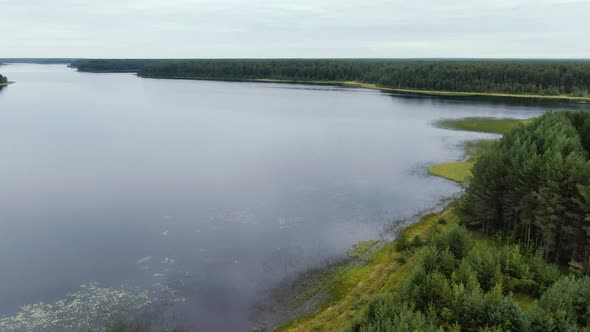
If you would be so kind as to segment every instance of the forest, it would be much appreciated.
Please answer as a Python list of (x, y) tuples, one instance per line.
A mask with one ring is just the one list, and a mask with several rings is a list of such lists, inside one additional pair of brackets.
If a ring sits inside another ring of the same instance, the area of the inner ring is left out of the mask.
[[(75, 68), (79, 71), (86, 72), (140, 72), (148, 64), (155, 64), (164, 60), (138, 59), (84, 59), (71, 62), (70, 67)], [(168, 61), (174, 61), (173, 59)]]
[(0, 84), (4, 84), (8, 82), (7, 77), (4, 76), (0, 74)]
[(540, 249), (545, 260), (557, 263), (568, 264), (586, 274), (590, 272), (590, 112), (549, 112), (530, 124), (519, 125), (481, 155), (472, 170), (473, 177), (463, 199), (461, 211), (463, 222), (469, 227), (478, 229), (487, 234), (501, 233), (518, 240), (525, 248)]
[(509, 239), (475, 241), (471, 233), (464, 227), (456, 225), (447, 232), (435, 233), (426, 240), (398, 241), (398, 247), (402, 246), (407, 251), (413, 251), (415, 258), (411, 271), (393, 292), (376, 295), (369, 304), (365, 314), (352, 326), (351, 331), (483, 331), (488, 332), (511, 331), (525, 332), (548, 331), (588, 331), (590, 323), (590, 278), (586, 276), (562, 274), (556, 265), (546, 263), (541, 254), (527, 251), (519, 244), (510, 243)]
[(74, 58), (0, 58), (0, 63), (19, 63), (42, 64), (69, 64), (73, 62), (79, 60)]
[(142, 77), (207, 79), (218, 80), (247, 80), (268, 79), (294, 81), (354, 81), (379, 85), (383, 87), (432, 91), (499, 93), (551, 95), (590, 96), (590, 61), (578, 60), (470, 60), (456, 59), (452, 60), (380, 59), (301, 59), (179, 60), (161, 60), (80, 60), (71, 65), (81, 71), (136, 71)]

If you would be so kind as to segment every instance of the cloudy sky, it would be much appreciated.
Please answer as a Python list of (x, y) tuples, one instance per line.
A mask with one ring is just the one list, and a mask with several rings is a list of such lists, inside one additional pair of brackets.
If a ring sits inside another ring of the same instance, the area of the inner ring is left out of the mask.
[(141, 58), (326, 57), (546, 57), (590, 58), (590, 1), (544, 0), (367, 0), (363, 1), (333, 0), (53, 0), (0, 0), (0, 13), (3, 29), (0, 35), (0, 57), (137, 57)]

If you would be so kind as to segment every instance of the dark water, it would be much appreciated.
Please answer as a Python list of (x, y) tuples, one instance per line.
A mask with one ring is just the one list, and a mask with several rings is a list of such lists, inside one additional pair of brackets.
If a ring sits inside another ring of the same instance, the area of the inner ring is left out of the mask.
[(547, 107), (421, 98), (397, 97), (371, 90), (294, 85), (142, 79), (130, 74), (86, 74), (56, 65), (11, 65), (2, 67), (2, 73), (18, 82), (0, 91), (0, 315), (13, 315), (21, 305), (40, 301), (51, 302), (93, 280), (116, 288), (123, 283), (150, 284), (155, 280), (171, 283), (187, 299), (182, 308), (193, 329), (207, 331), (249, 330), (248, 316), (264, 290), (304, 269), (343, 255), (355, 241), (375, 238), (381, 227), (395, 218), (409, 216), (460, 190), (456, 184), (426, 175), (427, 165), (461, 158), (462, 152), (457, 145), (463, 140), (487, 135), (449, 131), (433, 127), (433, 120), (468, 116), (533, 117)]

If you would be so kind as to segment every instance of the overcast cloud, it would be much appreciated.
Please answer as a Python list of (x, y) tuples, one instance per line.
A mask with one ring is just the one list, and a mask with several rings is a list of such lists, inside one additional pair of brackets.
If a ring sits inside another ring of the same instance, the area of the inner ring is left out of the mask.
[(3, 29), (0, 35), (0, 57), (88, 57), (135, 58), (322, 57), (548, 57), (590, 58), (590, 1), (530, 0), (418, 0), (412, 1), (282, 0), (276, 1), (198, 0), (0, 0), (0, 13)]

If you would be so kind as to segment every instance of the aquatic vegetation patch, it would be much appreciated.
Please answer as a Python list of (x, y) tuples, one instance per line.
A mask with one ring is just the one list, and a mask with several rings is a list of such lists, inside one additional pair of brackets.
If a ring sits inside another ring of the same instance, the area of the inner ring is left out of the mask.
[(178, 296), (172, 288), (159, 283), (154, 284), (150, 289), (145, 289), (126, 287), (122, 287), (118, 289), (102, 286), (98, 283), (93, 282), (82, 286), (76, 291), (69, 294), (63, 299), (59, 300), (52, 304), (40, 302), (23, 306), (15, 316), (0, 317), (0, 331), (4, 332), (29, 331), (106, 331), (108, 327), (119, 321), (153, 316), (164, 308), (174, 304), (184, 302), (184, 298)]

